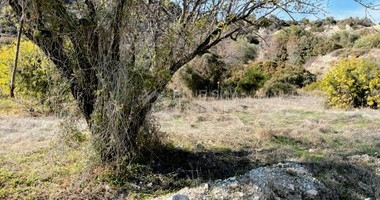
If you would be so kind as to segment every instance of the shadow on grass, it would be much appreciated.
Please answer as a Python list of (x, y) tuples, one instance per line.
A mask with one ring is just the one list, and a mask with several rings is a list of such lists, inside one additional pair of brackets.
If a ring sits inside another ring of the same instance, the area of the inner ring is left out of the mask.
[(253, 168), (259, 165), (251, 161), (248, 156), (252, 152), (244, 151), (218, 150), (205, 150), (192, 152), (176, 148), (170, 145), (162, 145), (151, 150), (143, 156), (145, 160), (137, 162), (140, 164), (129, 164), (121, 172), (110, 177), (110, 181), (116, 185), (128, 188), (128, 190), (133, 190), (140, 193), (145, 193), (152, 194), (163, 193), (177, 190), (186, 187), (192, 187), (211, 180), (224, 179), (229, 177), (243, 174)]
[(191, 152), (171, 147), (164, 147), (152, 157), (152, 169), (154, 173), (169, 174), (175, 171), (178, 177), (184, 177), (199, 178), (203, 180), (220, 179), (237, 175), (245, 172), (255, 166), (247, 156), (251, 153), (247, 151), (208, 150), (196, 152)]
[[(119, 174), (111, 180), (116, 181), (115, 183), (128, 191), (134, 191), (139, 195), (160, 195), (187, 187), (194, 187), (206, 182), (244, 174), (249, 171), (255, 168), (270, 164), (276, 164), (280, 162), (286, 162), (286, 158), (277, 160), (276, 162), (270, 163), (254, 159), (257, 154), (265, 154), (270, 152), (259, 152), (220, 150), (206, 150), (191, 152), (176, 148), (169, 145), (156, 147), (144, 156), (144, 161), (140, 161), (139, 164), (128, 165), (127, 169), (123, 174)], [(343, 162), (320, 160), (322, 161), (301, 162), (299, 163), (307, 168), (317, 180), (321, 181), (331, 192), (336, 197), (340, 199), (362, 199), (362, 197), (368, 197), (375, 199), (379, 197), (379, 191), (380, 179), (378, 175), (366, 167)], [(126, 178), (123, 180), (119, 179)]]
[(340, 199), (363, 199), (364, 196), (366, 200), (367, 199), (380, 199), (380, 177), (375, 173), (369, 169), (359, 165), (355, 165), (348, 163), (332, 162), (322, 161), (324, 162), (314, 163), (310, 162), (304, 163), (299, 163), (306, 167), (312, 174), (336, 195)]

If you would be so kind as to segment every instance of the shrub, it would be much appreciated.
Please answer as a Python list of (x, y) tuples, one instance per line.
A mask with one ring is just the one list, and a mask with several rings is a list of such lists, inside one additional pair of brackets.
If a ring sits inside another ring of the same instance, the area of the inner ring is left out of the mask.
[(336, 25), (337, 23), (337, 21), (333, 18), (335, 17), (333, 17), (329, 16), (331, 17), (326, 17), (323, 21), (323, 25)]
[(336, 46), (330, 47), (330, 43), (327, 43), (325, 38), (316, 35), (310, 32), (305, 30), (300, 26), (293, 25), (276, 32), (274, 35), (274, 42), (270, 48), (269, 58), (280, 62), (287, 61), (292, 64), (297, 65), (301, 65), (305, 63), (311, 57), (327, 53), (327, 51), (331, 51), (332, 48), (337, 48)]
[(269, 81), (265, 83), (262, 92), (265, 96), (270, 97), (282, 95), (287, 95), (296, 94), (296, 89), (301, 88), (316, 81), (316, 76), (308, 71), (301, 67), (287, 67), (275, 73)]
[(361, 19), (356, 17), (356, 18), (351, 17), (346, 19), (338, 21), (338, 25), (341, 29), (345, 29), (347, 25), (355, 29), (362, 27), (369, 27), (374, 25), (374, 23), (370, 20), (367, 18), (361, 18)]
[[(301, 26), (297, 25), (291, 25), (291, 26), (283, 28), (282, 30), (278, 31), (274, 34), (274, 44), (270, 51), (273, 51), (269, 54), (273, 54), (272, 55), (270, 59), (281, 62), (286, 61), (293, 55), (289, 55), (291, 50), (292, 50), (291, 46), (292, 46), (297, 46), (298, 42), (295, 42), (300, 38), (304, 36), (308, 35), (308, 32), (304, 30)], [(297, 56), (292, 56), (295, 57), (299, 57)], [(297, 44), (293, 45), (293, 43)]]
[[(19, 66), (16, 73), (16, 84), (17, 94), (26, 95), (31, 95), (36, 97), (40, 97), (42, 93), (45, 93), (47, 89), (46, 76), (46, 69), (49, 61), (47, 59), (41, 60), (42, 55), (37, 48), (32, 42), (28, 41), (22, 41), (20, 48), (20, 53)], [(6, 95), (9, 94), (9, 86), (14, 56), (15, 48), (15, 44), (9, 44), (11, 45), (6, 45), (0, 48), (0, 69), (1, 71), (0, 80), (2, 95)]]
[(0, 7), (0, 35), (4, 34), (9, 35), (13, 35), (14, 37), (17, 33), (16, 22), (17, 21), (13, 12), (10, 6), (4, 6)]
[(316, 81), (316, 76), (302, 67), (289, 67), (291, 68), (286, 68), (276, 73), (272, 78), (278, 81), (291, 84), (297, 87), (297, 88), (301, 88)]
[(293, 50), (292, 55), (293, 59), (292, 60), (292, 64), (299, 65), (301, 65), (305, 63), (309, 58), (313, 56), (317, 56), (320, 52), (318, 52), (317, 48), (320, 43), (322, 43), (320, 38), (315, 36), (311, 34), (309, 34), (301, 37), (296, 40), (296, 45), (294, 49)]
[[(15, 92), (17, 98), (27, 101), (26, 103), (31, 105), (35, 103), (46, 106), (45, 108), (50, 112), (55, 110), (55, 106), (69, 99), (69, 88), (67, 84), (65, 84), (51, 62), (37, 46), (30, 41), (22, 41), (20, 47), (20, 54), (18, 68), (16, 72), (16, 88)], [(11, 71), (13, 64), (14, 54), (16, 47), (15, 43), (14, 43), (0, 47), (0, 95), (5, 96), (9, 95), (9, 87), (11, 76)]]
[(380, 34), (378, 33), (374, 33), (376, 34), (370, 34), (362, 37), (355, 42), (354, 47), (355, 48), (380, 48)]
[(266, 97), (272, 97), (276, 96), (287, 95), (296, 94), (296, 87), (293, 85), (292, 84), (276, 80), (277, 79), (271, 79), (265, 84), (263, 88), (263, 92)]
[(220, 43), (216, 48), (216, 54), (221, 55), (219, 56), (223, 57), (224, 62), (228, 65), (234, 66), (238, 64), (244, 64), (251, 60), (254, 60), (256, 56), (256, 44), (259, 43), (258, 39), (253, 35), (247, 35), (246, 37), (242, 37), (237, 39), (236, 41), (232, 40), (226, 40)]
[(288, 64), (285, 62), (266, 61), (264, 62), (259, 62), (251, 64), (251, 68), (257, 68), (267, 76), (270, 78), (275, 78), (284, 82), (288, 82), (289, 83), (297, 86), (298, 87), (302, 87), (315, 81), (316, 78), (317, 77), (305, 69), (301, 67)]
[(259, 62), (253, 63), (243, 69), (233, 72), (231, 77), (226, 81), (226, 84), (224, 84), (224, 88), (234, 88), (237, 92), (241, 93), (250, 94), (255, 94), (255, 92), (261, 88), (263, 88), (262, 92), (266, 96), (270, 97), (285, 94), (292, 94), (296, 93), (296, 89), (303, 87), (315, 81), (317, 77), (308, 71), (301, 67), (295, 67), (284, 62), (266, 61), (264, 62)]
[(322, 20), (315, 20), (317, 21), (313, 21), (310, 25), (311, 25), (310, 27), (310, 31), (315, 32), (323, 32), (325, 28), (324, 28), (323, 24), (324, 26), (324, 21)]
[(330, 37), (328, 42), (331, 44), (337, 44), (341, 46), (346, 48), (350, 48), (353, 47), (354, 43), (361, 37), (357, 33), (345, 31), (340, 31), (335, 33)]
[(251, 60), (255, 59), (256, 55), (256, 48), (255, 43), (256, 43), (260, 42), (257, 39), (257, 38), (250, 36), (248, 39), (248, 37), (244, 39), (238, 39), (236, 42), (236, 44), (238, 52), (235, 52), (243, 57), (242, 58), (242, 59), (244, 62), (245, 63)]
[(236, 84), (238, 91), (241, 92), (249, 94), (253, 94), (255, 92), (264, 85), (265, 81), (267, 80), (267, 76), (258, 68), (249, 68), (251, 69), (247, 69), (239, 79)]
[(274, 48), (274, 57), (273, 59), (280, 62), (287, 61), (289, 56), (287, 46), (288, 42), (288, 38), (278, 38), (280, 39), (276, 39), (276, 40)]
[(253, 68), (258, 68), (264, 73), (270, 76), (274, 75), (277, 72), (287, 68), (290, 68), (291, 66), (284, 62), (278, 62), (270, 60), (262, 62), (258, 62), (250, 64), (250, 67)]
[(380, 108), (380, 66), (373, 61), (362, 59), (364, 58), (352, 58), (343, 60), (342, 60), (332, 68), (330, 72), (325, 75), (321, 82), (321, 86), (328, 96), (328, 101), (333, 107), (342, 108), (363, 107)]
[(184, 82), (187, 87), (194, 92), (201, 90), (205, 90), (210, 91), (218, 89), (221, 80), (225, 70), (224, 64), (219, 57), (213, 54), (206, 54), (201, 57), (198, 57), (188, 64), (181, 73), (180, 77)]

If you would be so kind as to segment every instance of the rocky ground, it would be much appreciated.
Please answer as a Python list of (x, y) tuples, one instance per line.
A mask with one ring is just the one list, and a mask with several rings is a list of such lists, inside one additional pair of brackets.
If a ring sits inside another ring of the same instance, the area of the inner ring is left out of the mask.
[[(336, 188), (330, 188), (319, 180), (315, 173), (310, 170), (310, 166), (290, 162), (286, 163), (282, 163), (271, 166), (254, 169), (241, 176), (233, 177), (226, 179), (213, 181), (202, 185), (196, 188), (186, 188), (172, 195), (158, 198), (156, 200), (166, 199), (171, 200), (183, 200), (196, 199), (200, 200), (217, 199), (245, 199), (262, 200), (273, 199), (277, 200), (286, 199), (298, 200), (305, 199), (339, 199), (340, 195), (337, 193)], [(380, 199), (380, 181), (379, 177), (373, 176), (373, 181), (365, 182), (358, 182), (358, 187), (349, 193), (351, 196), (345, 196), (349, 199)], [(335, 176), (339, 177), (345, 181), (347, 177), (330, 172), (330, 176)]]

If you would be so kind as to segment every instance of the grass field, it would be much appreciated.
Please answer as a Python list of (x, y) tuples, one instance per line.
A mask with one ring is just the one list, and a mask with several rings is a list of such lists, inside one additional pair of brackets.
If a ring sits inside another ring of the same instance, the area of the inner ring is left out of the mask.
[(373, 167), (380, 174), (379, 154), (380, 150), (380, 113), (375, 110), (365, 109), (345, 110), (326, 109), (324, 99), (318, 96), (304, 96), (306, 95), (280, 98), (260, 99), (214, 100), (195, 100), (181, 109), (166, 110), (155, 113), (161, 125), (161, 130), (165, 132), (173, 143), (179, 147), (194, 151), (202, 148), (229, 151), (245, 151), (254, 152), (251, 157), (263, 163), (272, 163), (284, 160), (311, 161), (334, 160), (349, 160), (356, 163), (354, 157), (358, 155), (368, 155), (368, 161), (362, 164)]
[[(51, 117), (32, 117), (26, 114), (1, 114), (0, 121), (0, 199), (68, 198), (93, 199), (129, 197), (136, 198), (150, 197), (173, 191), (185, 186), (193, 186), (208, 180), (227, 177), (243, 173), (251, 168), (286, 161), (292, 161), (306, 163), (338, 163), (369, 171), (377, 181), (380, 174), (380, 111), (367, 109), (339, 110), (326, 108), (323, 98), (314, 94), (266, 99), (255, 99), (215, 100), (209, 99), (179, 100), (166, 100), (159, 103), (153, 115), (161, 131), (165, 133), (164, 141), (173, 149), (166, 155), (158, 156), (148, 175), (141, 179), (133, 178), (127, 184), (109, 175), (107, 168), (98, 164), (97, 158), (91, 147), (91, 138), (82, 120), (74, 122)], [(145, 167), (133, 166), (135, 171), (144, 171)], [(156, 171), (154, 165), (166, 170)]]

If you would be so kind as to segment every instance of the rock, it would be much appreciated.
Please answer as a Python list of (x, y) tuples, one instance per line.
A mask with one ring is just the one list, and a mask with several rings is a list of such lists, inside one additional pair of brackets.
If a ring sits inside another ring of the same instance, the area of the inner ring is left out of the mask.
[(185, 195), (179, 194), (177, 194), (173, 196), (172, 199), (173, 200), (189, 200), (189, 197)]
[(294, 163), (283, 163), (281, 164), (254, 169), (241, 176), (232, 177), (224, 180), (217, 180), (196, 188), (187, 188), (183, 189), (173, 196), (171, 199), (195, 199), (199, 200), (214, 199), (255, 199), (259, 200), (270, 199), (284, 199), (300, 200), (307, 196), (312, 199), (336, 199), (332, 191), (319, 181), (302, 165)]
[(306, 193), (312, 196), (314, 196), (318, 195), (318, 191), (314, 190), (308, 190)]
[(236, 182), (232, 183), (228, 186), (232, 189), (237, 188), (238, 187), (238, 183)]
[(209, 183), (208, 185), (207, 183), (203, 185), (203, 189), (206, 190), (210, 189), (209, 188)]

